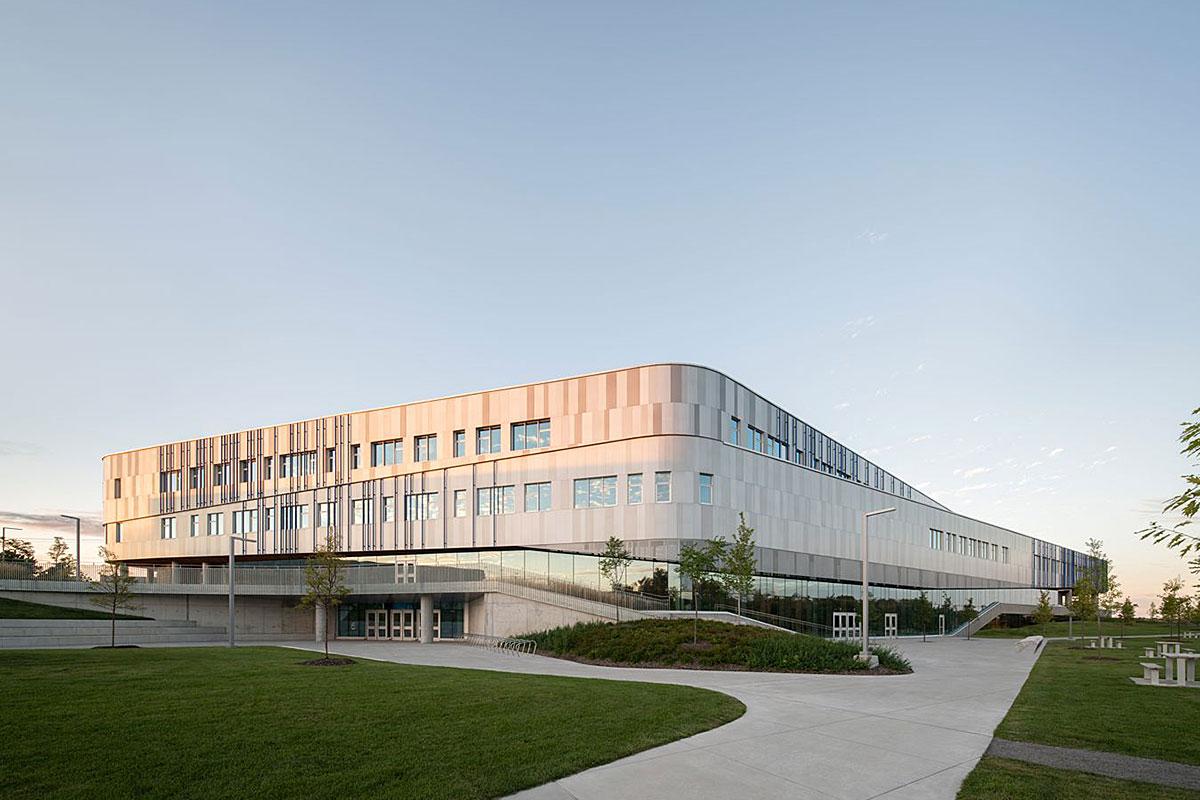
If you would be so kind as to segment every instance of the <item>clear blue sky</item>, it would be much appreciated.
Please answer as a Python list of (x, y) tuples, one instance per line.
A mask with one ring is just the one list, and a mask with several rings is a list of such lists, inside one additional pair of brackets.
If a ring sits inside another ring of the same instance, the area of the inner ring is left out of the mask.
[[(3, 274), (4, 385), (0, 397), (0, 514), (98, 512), (101, 454), (145, 444), (358, 408), (657, 360), (694, 360), (724, 370), (962, 512), (1079, 547), (1089, 535), (1105, 539), (1134, 595), (1145, 596), (1183, 565), (1131, 536), (1180, 485), (1175, 426), (1200, 400), (1196, 355), (1197, 187), (1200, 183), (1200, 4), (523, 3), (451, 4), (52, 3), (41, 0), (0, 6), (0, 270)], [(43, 547), (51, 531), (26, 524)]]

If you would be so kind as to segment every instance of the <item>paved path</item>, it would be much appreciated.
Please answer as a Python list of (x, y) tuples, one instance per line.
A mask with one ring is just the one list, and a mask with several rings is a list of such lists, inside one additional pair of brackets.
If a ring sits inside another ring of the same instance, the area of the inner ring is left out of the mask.
[(1178, 763), (1114, 753), (1053, 746), (999, 739), (993, 739), (987, 751), (987, 755), (1018, 760), (1061, 769), (1092, 773), (1109, 777), (1182, 788), (1200, 790), (1200, 767)]
[[(515, 656), (461, 644), (413, 644), (337, 641), (330, 649), (347, 655), (416, 664), (684, 684), (714, 689), (736, 697), (748, 706), (746, 715), (727, 725), (573, 775), (514, 796), (523, 800), (609, 800), (622, 797), (660, 797), (766, 799), (838, 798), (842, 800), (954, 798), (962, 781), (988, 747), (992, 731), (1006, 713), (1035, 661), (1033, 649), (1017, 653), (1014, 641), (902, 640), (895, 644), (914, 664), (915, 674), (900, 676), (829, 676), (736, 672), (605, 668), (538, 656)], [(300, 641), (295, 646), (319, 650), (319, 645)]]

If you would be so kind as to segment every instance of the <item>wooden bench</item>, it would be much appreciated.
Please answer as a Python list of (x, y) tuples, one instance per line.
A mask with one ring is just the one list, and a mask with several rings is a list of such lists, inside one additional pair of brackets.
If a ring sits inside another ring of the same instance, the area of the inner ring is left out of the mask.
[(1156, 686), (1160, 685), (1159, 676), (1162, 666), (1156, 663), (1140, 662), (1143, 669), (1143, 680), (1149, 684)]

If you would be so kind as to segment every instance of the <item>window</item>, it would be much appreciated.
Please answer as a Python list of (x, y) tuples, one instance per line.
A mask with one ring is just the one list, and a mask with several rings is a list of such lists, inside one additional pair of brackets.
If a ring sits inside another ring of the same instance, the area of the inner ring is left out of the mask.
[(627, 475), (627, 503), (631, 505), (637, 505), (642, 503), (642, 473), (636, 473)]
[(763, 432), (751, 426), (747, 426), (747, 437), (746, 446), (755, 451), (760, 453), (763, 449)]
[(382, 498), (382, 522), (387, 523), (395, 522), (395, 497), (386, 496)]
[(309, 527), (309, 505), (285, 505), (281, 507), (280, 518), (280, 529), (284, 531), (296, 530)]
[(212, 536), (223, 535), (223, 517), (221, 513), (209, 513), (207, 516), (207, 535)]
[(482, 427), (477, 429), (477, 454), (484, 454), (497, 453), (501, 452), (500, 433), (500, 426), (491, 426), (489, 427)]
[(616, 505), (616, 476), (599, 477), (576, 479), (574, 483), (574, 508), (612, 507)]
[(360, 452), (360, 445), (354, 443), (351, 447), (351, 469), (359, 469), (361, 465)]
[(331, 447), (326, 449), (325, 468), (326, 472), (332, 472), (335, 470), (336, 462), (336, 449)]
[(118, 522), (115, 525), (115, 542), (119, 544), (122, 540), (122, 523)]
[(525, 483), (525, 492), (524, 511), (529, 512), (549, 511), (551, 507), (551, 484), (547, 482)]
[(659, 503), (671, 502), (671, 473), (668, 471), (655, 472), (655, 501)]
[[(699, 477), (698, 495), (699, 503), (703, 505), (712, 505), (713, 483), (713, 475), (700, 472)], [(668, 485), (668, 500), (669, 498), (669, 483)]]
[(230, 465), (227, 461), (223, 463), (217, 463), (213, 465), (213, 486), (223, 486), (231, 484)]
[(414, 446), (414, 461), (429, 461), (437, 459), (437, 434), (429, 434), (415, 437)]
[(160, 493), (180, 491), (180, 471), (178, 470), (160, 472)]
[(164, 518), (160, 519), (160, 539), (176, 539), (175, 526), (175, 518), (171, 517), (172, 518)]
[(319, 502), (317, 505), (317, 513), (318, 527), (327, 527), (336, 526), (337, 522), (337, 504), (335, 500), (330, 502)]
[(263, 511), (263, 531), (270, 531), (274, 530), (274, 508), (265, 508)]
[(453, 457), (458, 458), (465, 457), (465, 430), (457, 430), (453, 432)]
[(193, 490), (198, 490), (204, 485), (205, 475), (204, 467), (192, 467), (189, 471), (189, 487)]
[(121, 478), (116, 478), (113, 482), (114, 495), (114, 499), (121, 499)]
[(740, 420), (735, 417), (731, 417), (729, 427), (729, 443), (737, 446), (739, 439), (739, 434)]
[(1009, 563), (1009, 548), (1005, 546), (1001, 546), (1001, 554), (1003, 563)]
[(244, 510), (232, 512), (234, 534), (249, 534), (257, 532), (258, 513), (257, 510)]
[(467, 491), (463, 489), (454, 490), (453, 498), (454, 506), (454, 517), (463, 517), (467, 516)]
[(273, 458), (268, 456), (263, 459), (264, 467), (264, 480), (271, 480), (272, 476)]
[(369, 524), (373, 523), (373, 503), (369, 500), (352, 500), (352, 523), (356, 525)]
[(787, 447), (782, 441), (768, 435), (767, 440), (767, 453), (777, 458), (786, 459)]
[(316, 473), (316, 450), (303, 452), (287, 454), (279, 456), (279, 474), (281, 478), (296, 477), (303, 475), (311, 475)]
[(511, 448), (513, 451), (548, 447), (550, 443), (550, 423), (548, 419), (515, 423), (511, 427)]
[(403, 455), (403, 439), (396, 439), (377, 442), (373, 442), (371, 448), (371, 467), (384, 466), (401, 463)]
[(192, 514), (190, 517), (189, 537), (197, 537), (200, 532), (200, 518), (198, 514)]
[(405, 519), (414, 521), (432, 519), (438, 519), (440, 515), (440, 504), (438, 492), (409, 494), (405, 496)]
[(257, 460), (253, 459), (239, 460), (239, 480), (243, 483), (252, 483), (257, 481)]
[(477, 489), (476, 513), (481, 516), (485, 516), (515, 513), (515, 486), (505, 486), (489, 487)]

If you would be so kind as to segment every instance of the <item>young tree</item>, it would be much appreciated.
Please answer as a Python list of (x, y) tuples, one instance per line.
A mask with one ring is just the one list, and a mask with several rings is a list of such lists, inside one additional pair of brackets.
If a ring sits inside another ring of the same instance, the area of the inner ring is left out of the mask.
[(328, 644), (329, 638), (328, 614), (341, 604), (350, 591), (343, 583), (344, 562), (337, 554), (336, 540), (333, 533), (329, 533), (323, 545), (306, 559), (305, 570), (306, 593), (299, 602), (301, 608), (323, 608), (327, 616), (323, 634), (325, 658), (329, 658)]
[(51, 580), (71, 580), (76, 576), (75, 559), (70, 553), (69, 547), (62, 537), (55, 536), (53, 542), (48, 551), (48, 563), (39, 576), (44, 579)]
[(1153, 620), (1157, 619), (1158, 615), (1158, 609), (1156, 604), (1152, 602), (1150, 605), (1148, 612), (1148, 619)]
[(1160, 597), (1159, 613), (1163, 621), (1175, 624), (1177, 637), (1181, 632), (1182, 621), (1187, 617), (1191, 602), (1191, 598), (1182, 594), (1184, 586), (1181, 578), (1177, 577), (1164, 582), (1163, 591)]
[(1033, 616), (1034, 620), (1041, 628), (1043, 637), (1047, 635), (1049, 623), (1053, 620), (1053, 610), (1049, 600), (1049, 593), (1046, 591), (1041, 591), (1039, 597), (1039, 602), (1035, 609)]
[[(615, 536), (610, 536), (607, 542), (606, 549), (601, 555), (599, 566), (601, 573), (609, 583), (614, 593), (624, 585), (628, 567), (632, 560), (631, 555), (622, 540)], [(616, 602), (617, 622), (620, 621), (619, 611), (620, 603)]]
[(913, 602), (915, 621), (921, 628), (923, 642), (927, 641), (926, 637), (928, 628), (932, 621), (934, 608), (926, 593), (923, 589), (918, 596)]
[(1090, 619), (1096, 613), (1097, 601), (1095, 589), (1090, 577), (1086, 574), (1078, 579), (1072, 591), (1069, 606), (1072, 615), (1083, 621)]
[(97, 580), (88, 580), (91, 590), (96, 593), (89, 598), (90, 602), (111, 614), (111, 647), (115, 647), (115, 633), (118, 610), (136, 608), (132, 587), (135, 581), (122, 566), (114, 561), (116, 555), (102, 546), (99, 551), (102, 559), (106, 562), (101, 569)]
[[(1155, 543), (1178, 550), (1180, 556), (1186, 558), (1189, 554), (1200, 553), (1200, 535), (1186, 532), (1185, 528), (1194, 522), (1196, 516), (1200, 511), (1200, 473), (1182, 476), (1186, 486), (1181, 493), (1167, 502), (1163, 510), (1163, 514), (1178, 514), (1181, 519), (1173, 525), (1153, 522), (1145, 529), (1138, 532), (1143, 540), (1150, 539)], [(1193, 459), (1200, 459), (1200, 406), (1192, 411), (1193, 420), (1181, 423), (1183, 430), (1178, 438), (1182, 446), (1181, 453)], [(1190, 562), (1191, 572), (1200, 572), (1200, 556), (1192, 558)], [(1193, 466), (1200, 466), (1200, 460), (1193, 460)]]
[(967, 624), (966, 630), (967, 638), (969, 642), (971, 631), (971, 627), (970, 622), (977, 618), (978, 612), (974, 606), (973, 601), (973, 597), (968, 597), (967, 601), (965, 602), (960, 611), (960, 616)]
[(1120, 609), (1120, 618), (1122, 625), (1121, 639), (1124, 638), (1125, 627), (1134, 623), (1136, 618), (1135, 614), (1136, 604), (1132, 603), (1131, 599), (1126, 597)]
[(709, 575), (717, 571), (719, 556), (723, 553), (725, 544), (723, 539), (719, 538), (702, 543), (698, 546), (688, 544), (681, 547), (679, 557), (679, 563), (676, 568), (677, 573), (690, 581), (692, 588), (694, 616), (693, 635), (693, 645), (698, 641), (698, 616), (701, 590)]
[(744, 513), (739, 513), (739, 524), (724, 560), (725, 571), (722, 579), (725, 590), (737, 598), (737, 612), (740, 616), (743, 597), (751, 593), (754, 587), (754, 574), (757, 566), (756, 549), (753, 537), (755, 530), (746, 525)]
[[(955, 619), (952, 600), (948, 594), (944, 593), (942, 602), (938, 609), (938, 613), (942, 615), (945, 619)], [(940, 626), (939, 631), (939, 636), (944, 633)]]
[(1086, 542), (1090, 559), (1086, 573), (1090, 580), (1096, 597), (1094, 614), (1097, 626), (1097, 635), (1101, 635), (1101, 612), (1113, 616), (1121, 607), (1123, 598), (1117, 578), (1112, 566), (1112, 561), (1103, 550), (1103, 541), (1096, 539), (1090, 539)]

